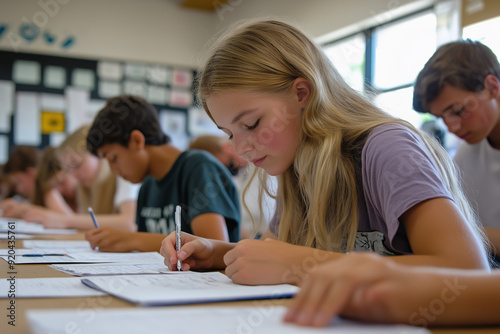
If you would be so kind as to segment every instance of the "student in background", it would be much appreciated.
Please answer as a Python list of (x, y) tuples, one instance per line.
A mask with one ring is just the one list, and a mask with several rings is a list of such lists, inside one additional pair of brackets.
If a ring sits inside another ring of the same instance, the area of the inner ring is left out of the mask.
[(15, 194), (15, 189), (13, 184), (9, 177), (5, 174), (4, 169), (4, 165), (0, 165), (0, 209), (3, 201), (14, 196), (16, 193)]
[(16, 194), (17, 194), (28, 200), (33, 196), (35, 188), (35, 180), (37, 173), (37, 168), (40, 158), (40, 151), (37, 147), (22, 145), (14, 147), (3, 169), (4, 174), (10, 179), (14, 186)]
[(500, 271), (496, 270), (491, 273), (479, 271), (404, 266), (374, 254), (351, 254), (343, 258), (322, 264), (312, 270), (304, 281), (299, 292), (292, 301), (284, 320), (304, 326), (322, 327), (328, 325), (336, 315), (373, 322), (394, 323), (405, 323), (417, 326), (462, 325), (500, 325)]
[(225, 272), (234, 282), (248, 284), (301, 283), (306, 266), (342, 258), (348, 251), (371, 251), (392, 256), (392, 260), (403, 264), (490, 270), (480, 228), (476, 224), (473, 213), (458, 184), (454, 167), (446, 151), (435, 141), (411, 125), (380, 110), (346, 83), (319, 48), (299, 30), (283, 22), (270, 20), (252, 23), (236, 28), (214, 45), (207, 62), (200, 72), (198, 94), (201, 104), (217, 126), (229, 136), (237, 152), (270, 175), (279, 175), (278, 196), (280, 203), (276, 221), (264, 235), (265, 240), (243, 240), (236, 244), (213, 241), (183, 233), (180, 253), (175, 252), (175, 238), (171, 234), (163, 241), (161, 253), (165, 258), (165, 264), (174, 270), (177, 259), (182, 261), (182, 269), (225, 268)]
[(98, 247), (102, 251), (158, 251), (165, 236), (175, 230), (174, 214), (176, 205), (180, 205), (182, 209), (181, 229), (201, 237), (225, 241), (237, 241), (239, 237), (239, 223), (240, 219), (238, 195), (230, 174), (225, 167), (210, 154), (195, 150), (181, 151), (170, 144), (170, 138), (162, 132), (159, 123), (157, 110), (150, 104), (137, 96), (124, 95), (110, 99), (96, 117), (88, 134), (87, 143), (89, 151), (109, 162), (112, 171), (133, 183), (143, 182), (138, 196), (136, 223), (139, 232), (134, 233), (116, 230), (111, 228), (99, 228), (87, 232), (86, 237), (93, 247)]
[(37, 169), (40, 159), (40, 150), (33, 146), (20, 145), (13, 148), (8, 160), (4, 166), (3, 170), (5, 175), (10, 181), (14, 188), (16, 196), (5, 200), (0, 204), (0, 209), (4, 217), (20, 218), (24, 215), (35, 192), (35, 181), (37, 173)]
[(46, 147), (43, 151), (40, 161), (37, 168), (37, 174), (35, 180), (35, 189), (32, 204), (48, 208), (62, 213), (71, 214), (78, 212), (78, 205), (76, 195), (78, 182), (76, 178), (65, 170), (58, 158), (57, 149), (53, 147)]
[[(47, 147), (43, 151), (35, 168), (26, 173), (31, 176), (31, 172), (35, 174), (34, 181), (29, 178), (24, 179), (25, 184), (20, 188), (27, 189), (29, 183), (30, 193), (29, 198), (30, 202), (22, 202), (11, 200), (2, 205), (4, 210), (4, 215), (10, 217), (25, 218), (30, 216), (29, 211), (34, 210), (38, 211), (45, 210), (65, 214), (71, 214), (75, 212), (77, 206), (76, 199), (77, 180), (62, 169), (61, 164), (58, 160), (55, 147)], [(31, 189), (31, 182), (35, 183)]]
[(499, 203), (500, 183), (500, 65), (494, 53), (486, 46), (477, 41), (461, 40), (441, 46), (428, 61), (417, 77), (414, 90), (413, 107), (417, 112), (428, 113), (443, 119), (449, 131), (464, 140), (459, 147), (454, 159), (462, 172), (465, 191), (470, 201), (476, 206), (481, 221), (492, 244), (500, 251), (500, 207)]
[(134, 231), (136, 227), (134, 223), (138, 186), (132, 184), (113, 174), (106, 160), (97, 158), (88, 152), (86, 148), (86, 139), (89, 126), (82, 126), (64, 140), (58, 149), (59, 159), (64, 169), (68, 170), (78, 181), (77, 194), (79, 213), (69, 215), (32, 208), (24, 215), (25, 220), (38, 221), (47, 227), (58, 228), (70, 228), (85, 229), (94, 228), (94, 224), (87, 210), (88, 207), (92, 207), (101, 226), (109, 226), (128, 231)]
[[(198, 149), (207, 151), (216, 157), (222, 164), (226, 166), (233, 176), (233, 179), (238, 190), (240, 200), (241, 216), (240, 238), (244, 239), (258, 237), (267, 230), (270, 221), (273, 215), (275, 207), (275, 200), (272, 195), (276, 193), (276, 189), (272, 189), (272, 194), (267, 193), (259, 194), (259, 177), (252, 177), (255, 171), (255, 167), (242, 157), (238, 155), (230, 141), (220, 136), (212, 135), (201, 135), (192, 140), (189, 146), (190, 149)], [(273, 182), (276, 188), (276, 182), (275, 178), (269, 178), (269, 182)]]

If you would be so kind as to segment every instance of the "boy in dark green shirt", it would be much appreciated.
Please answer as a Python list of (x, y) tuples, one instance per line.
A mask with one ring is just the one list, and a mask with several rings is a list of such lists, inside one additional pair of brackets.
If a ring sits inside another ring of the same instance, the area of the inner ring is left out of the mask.
[(162, 132), (158, 120), (158, 114), (155, 108), (140, 98), (128, 95), (111, 98), (96, 117), (87, 137), (87, 146), (90, 152), (102, 158), (107, 158), (113, 172), (134, 183), (142, 183), (137, 204), (136, 222), (139, 232), (118, 231), (110, 228), (100, 228), (87, 232), (86, 237), (93, 247), (98, 247), (102, 251), (158, 251), (165, 236), (175, 230), (174, 217), (175, 206), (180, 205), (182, 209), (181, 230), (206, 238), (235, 242), (238, 241), (240, 216), (238, 195), (230, 174), (216, 159), (206, 152), (191, 150), (182, 152), (170, 144), (170, 138)]

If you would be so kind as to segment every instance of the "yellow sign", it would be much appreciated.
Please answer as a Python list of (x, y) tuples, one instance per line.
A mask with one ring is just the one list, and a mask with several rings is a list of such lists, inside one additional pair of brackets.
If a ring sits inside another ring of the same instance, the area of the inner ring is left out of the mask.
[(64, 114), (60, 112), (46, 111), (41, 111), (41, 130), (42, 134), (49, 134), (55, 132), (65, 132), (65, 125)]

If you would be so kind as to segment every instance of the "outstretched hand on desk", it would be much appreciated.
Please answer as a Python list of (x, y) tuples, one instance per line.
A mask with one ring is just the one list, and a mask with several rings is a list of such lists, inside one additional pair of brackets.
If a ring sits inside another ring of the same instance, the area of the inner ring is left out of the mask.
[(386, 258), (367, 253), (359, 254), (353, 253), (340, 259), (325, 263), (312, 270), (302, 284), (300, 292), (293, 300), (285, 317), (284, 321), (295, 323), (299, 325), (320, 327), (328, 325), (335, 316), (340, 315), (365, 320), (379, 322), (398, 322), (419, 325), (418, 321), (424, 319), (417, 313), (420, 307), (427, 307), (432, 300), (442, 296), (442, 290), (447, 287), (442, 280), (433, 280), (431, 274), (426, 275), (415, 268), (399, 265)]

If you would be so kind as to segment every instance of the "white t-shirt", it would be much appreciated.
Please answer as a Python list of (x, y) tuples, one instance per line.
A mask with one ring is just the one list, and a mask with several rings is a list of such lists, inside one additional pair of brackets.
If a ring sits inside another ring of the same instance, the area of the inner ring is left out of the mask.
[[(245, 202), (251, 213), (251, 217), (247, 212), (243, 205), (242, 196), (244, 190), (254, 171), (255, 167), (253, 164), (249, 164), (249, 166), (245, 169), (240, 170), (239, 174), (233, 178), (235, 184), (237, 189), (240, 200), (241, 226), (240, 226), (250, 232), (253, 232), (254, 228), (251, 218), (252, 216), (257, 228), (260, 214), (258, 200), (259, 184), (260, 182), (257, 176), (253, 179), (246, 194)], [(263, 220), (257, 232), (262, 233), (266, 231), (275, 211), (275, 200), (264, 193), (262, 206), (263, 212)], [(272, 176), (268, 176), (268, 186), (271, 190), (271, 193), (276, 194), (277, 184), (276, 178)]]
[(485, 139), (478, 143), (473, 145), (465, 143), (461, 144), (454, 158), (462, 173), (465, 191), (473, 207), (477, 209), (478, 214), (484, 227), (495, 228), (500, 228), (500, 150), (494, 149)]
[(116, 212), (119, 212), (119, 208), (122, 203), (129, 201), (137, 201), (139, 191), (141, 184), (134, 184), (125, 180), (121, 176), (117, 176), (116, 183), (116, 189), (113, 202)]

